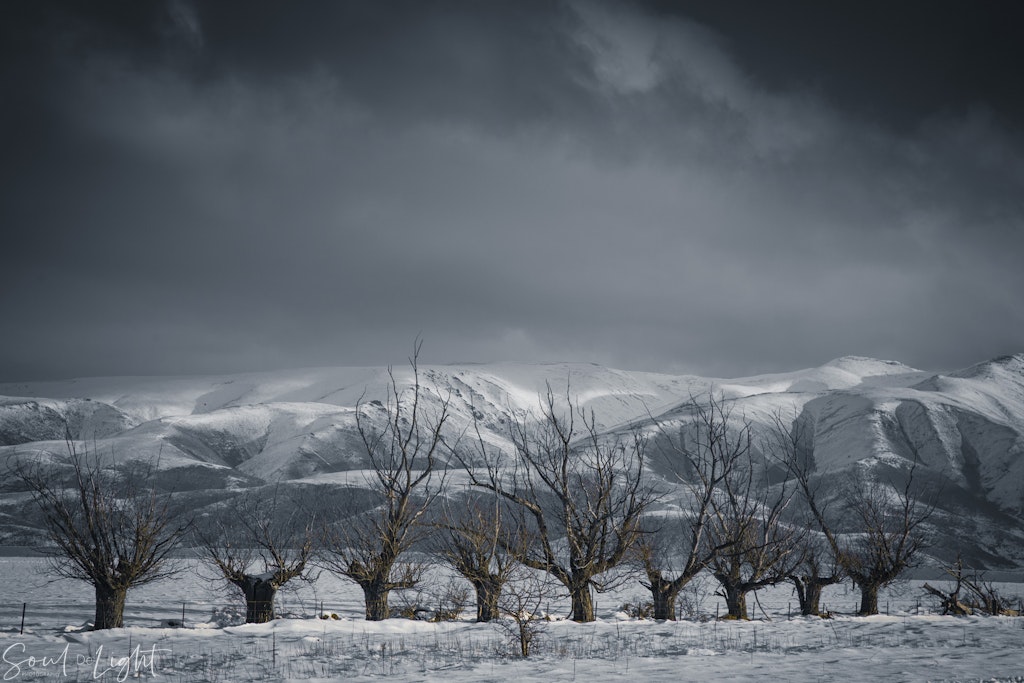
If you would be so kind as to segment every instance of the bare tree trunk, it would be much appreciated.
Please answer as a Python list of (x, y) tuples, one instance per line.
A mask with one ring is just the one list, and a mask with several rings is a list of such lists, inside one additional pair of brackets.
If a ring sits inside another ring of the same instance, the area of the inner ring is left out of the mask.
[(523, 621), (518, 624), (519, 641), (520, 645), (521, 656), (526, 659), (529, 655), (531, 642), (533, 641), (534, 634), (528, 621)]
[(812, 578), (795, 576), (790, 577), (796, 589), (797, 595), (802, 616), (821, 616), (820, 611), (820, 601), (823, 589), (827, 585), (831, 585), (832, 581), (823, 581)]
[(494, 581), (477, 581), (472, 583), (476, 591), (477, 603), (477, 622), (490, 622), (499, 617), (499, 599), (501, 591), (501, 583)]
[(742, 620), (749, 620), (746, 599), (746, 592), (741, 589), (739, 585), (730, 583), (726, 584), (722, 584), (725, 595), (727, 610), (727, 618)]
[(95, 609), (94, 630), (123, 627), (123, 612), (126, 599), (127, 589), (121, 588), (112, 588), (100, 585), (95, 585)]
[(240, 579), (233, 581), (243, 592), (246, 602), (246, 623), (265, 623), (275, 619), (274, 600), (278, 589), (269, 582), (257, 576), (247, 575)]
[(572, 620), (579, 623), (590, 622), (595, 620), (594, 608), (589, 583), (585, 582), (581, 585), (573, 586), (570, 590), (570, 595), (572, 607)]
[(804, 616), (821, 616), (820, 607), (820, 600), (824, 585), (814, 581), (807, 583), (806, 589), (805, 598), (801, 605), (801, 614)]
[(973, 614), (974, 611), (972, 607), (958, 600), (959, 586), (951, 593), (944, 592), (926, 583), (922, 586), (924, 590), (940, 598), (942, 602), (943, 612), (944, 615), (966, 616)]
[(649, 588), (652, 594), (653, 610), (653, 618), (657, 620), (676, 620), (675, 609), (677, 596), (682, 586), (675, 587), (672, 582), (668, 581), (661, 577), (657, 576), (650, 576), (650, 581)]
[(878, 602), (879, 584), (874, 583), (868, 584), (860, 584), (861, 596), (861, 603), (858, 616), (868, 616), (878, 614)]
[(381, 621), (387, 619), (390, 615), (388, 601), (390, 590), (382, 584), (378, 582), (368, 582), (360, 584), (364, 593), (366, 621)]

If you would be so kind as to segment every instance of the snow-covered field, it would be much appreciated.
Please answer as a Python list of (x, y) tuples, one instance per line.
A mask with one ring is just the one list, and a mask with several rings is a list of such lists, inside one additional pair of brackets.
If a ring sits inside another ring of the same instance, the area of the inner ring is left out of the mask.
[[(915, 681), (1024, 680), (1024, 617), (939, 617), (915, 581), (900, 584), (880, 601), (891, 614), (868, 618), (845, 616), (856, 605), (856, 595), (843, 586), (826, 593), (824, 603), (838, 615), (829, 620), (788, 617), (796, 602), (786, 587), (762, 592), (750, 607), (758, 619), (745, 623), (693, 619), (672, 623), (627, 619), (618, 609), (622, 603), (643, 598), (644, 590), (634, 583), (612, 595), (597, 595), (598, 622), (581, 625), (564, 620), (565, 604), (550, 605), (554, 620), (547, 623), (529, 660), (516, 659), (507, 634), (499, 626), (473, 623), (467, 611), (462, 621), (436, 624), (397, 618), (375, 623), (362, 619), (359, 589), (325, 573), (315, 584), (300, 584), (279, 594), (279, 612), (289, 616), (264, 625), (240, 625), (232, 617), (242, 607), (220, 583), (195, 571), (195, 562), (185, 562), (179, 577), (129, 592), (124, 629), (92, 633), (79, 628), (91, 617), (91, 592), (86, 584), (51, 580), (41, 558), (0, 557), (0, 651), (2, 680), (108, 681), (152, 678), (165, 681), (334, 680), (460, 681), (648, 680)], [(696, 606), (706, 618), (715, 615), (717, 597), (709, 596)], [(184, 602), (186, 627), (161, 627), (170, 620), (180, 621)], [(1021, 594), (1024, 586), (1002, 585), (1007, 594)], [(19, 634), (23, 602), (26, 606), (25, 634)], [(319, 619), (321, 600), (325, 613), (339, 618)]]

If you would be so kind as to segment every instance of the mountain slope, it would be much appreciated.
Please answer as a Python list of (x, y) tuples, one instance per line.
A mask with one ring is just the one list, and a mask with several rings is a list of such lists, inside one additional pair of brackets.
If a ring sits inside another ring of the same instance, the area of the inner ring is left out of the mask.
[[(455, 448), (476, 425), (491, 446), (510, 453), (509, 424), (538, 416), (541, 394), (550, 389), (558, 399), (568, 394), (597, 419), (599, 430), (612, 433), (638, 427), (676, 429), (693, 418), (689, 403), (713, 390), (725, 400), (735, 422), (749, 421), (757, 435), (765, 436), (777, 420), (804, 427), (819, 475), (839, 480), (855, 468), (877, 467), (906, 472), (914, 461), (939, 503), (934, 525), (945, 524), (958, 543), (993, 567), (1024, 563), (1024, 370), (1024, 354), (996, 359), (941, 376), (926, 373), (892, 361), (847, 356), (807, 370), (726, 380), (625, 371), (572, 363), (420, 366), (421, 409), (436, 415), (447, 400), (450, 415), (445, 438)], [(389, 375), (387, 368), (326, 368), (213, 377), (159, 378), (92, 378), (59, 382), (0, 384), (0, 440), (0, 457), (9, 462), (61, 456), (65, 434), (116, 462), (139, 460), (154, 463), (162, 488), (213, 501), (225, 491), (279, 482), (330, 485), (339, 473), (364, 471), (369, 465), (357, 426), (357, 416), (367, 430), (382, 429), (387, 417)], [(404, 401), (415, 379), (410, 367), (395, 367), (392, 374)], [(0, 539), (19, 535), (0, 520)], [(0, 503), (0, 513), (15, 503), (9, 493)]]

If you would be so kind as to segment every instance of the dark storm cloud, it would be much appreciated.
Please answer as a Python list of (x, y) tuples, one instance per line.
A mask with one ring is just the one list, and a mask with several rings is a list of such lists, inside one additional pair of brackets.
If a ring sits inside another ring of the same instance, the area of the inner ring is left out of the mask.
[(955, 0), (906, 1), (897, 3), (874, 0), (840, 5), (812, 0), (776, 0), (772, 2), (704, 2), (684, 0), (647, 0), (643, 3), (654, 16), (684, 18), (722, 32), (723, 47), (736, 57), (750, 74), (772, 89), (813, 91), (854, 116), (881, 120), (911, 133), (923, 119), (943, 110), (957, 110), (968, 104), (985, 102), (1013, 122), (1024, 118), (1024, 92), (1016, 84), (1020, 54), (1018, 33), (1024, 13), (1021, 3), (999, 0), (971, 3)]
[[(92, 374), (210, 372), (317, 364), (387, 363), (404, 358), (416, 333), (426, 337), (428, 361), (523, 359), (591, 360), (627, 367), (727, 374), (803, 367), (850, 353), (891, 357), (925, 367), (958, 366), (1024, 347), (1024, 278), (1017, 263), (1024, 239), (1024, 164), (1017, 106), (992, 60), (1008, 49), (998, 38), (987, 52), (967, 38), (958, 49), (978, 59), (974, 67), (923, 58), (898, 17), (886, 39), (884, 17), (853, 22), (834, 49), (812, 30), (844, 19), (817, 11), (759, 34), (744, 12), (731, 17), (684, 4), (391, 2), (271, 4), (269, 3), (8, 3), (2, 7), (3, 89), (14, 96), (0, 114), (5, 154), (0, 219), (5, 227), (0, 378), (13, 379)], [(949, 90), (928, 86), (920, 97), (886, 95), (898, 82), (887, 75), (873, 92), (869, 76), (905, 54), (897, 73), (935, 80), (932, 68), (951, 71)], [(878, 44), (868, 59), (840, 52), (859, 35)], [(984, 3), (965, 20), (968, 28), (986, 25)], [(949, 30), (954, 6), (941, 5), (937, 25)], [(976, 69), (985, 89), (960, 75)], [(804, 52), (815, 66), (793, 63)]]

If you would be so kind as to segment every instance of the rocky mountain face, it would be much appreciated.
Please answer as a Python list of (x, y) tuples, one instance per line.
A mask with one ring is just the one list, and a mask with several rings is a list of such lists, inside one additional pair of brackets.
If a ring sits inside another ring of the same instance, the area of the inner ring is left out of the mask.
[[(429, 416), (449, 404), (446, 440), (454, 448), (469, 448), (477, 426), (484, 441), (496, 451), (511, 451), (508, 428), (513, 420), (528, 421), (539, 415), (541, 393), (569, 396), (597, 419), (599, 431), (611, 434), (636, 427), (652, 434), (682, 428), (693, 419), (691, 403), (712, 391), (724, 401), (735, 424), (750, 423), (757, 452), (776, 423), (798, 430), (822, 480), (840, 481), (859, 467), (904, 474), (916, 463), (917, 492), (936, 508), (930, 522), (933, 557), (945, 559), (958, 550), (976, 564), (1003, 569), (1024, 567), (1024, 354), (999, 358), (944, 375), (925, 373), (895, 362), (848, 356), (809, 370), (736, 379), (720, 379), (620, 371), (582, 363), (420, 366), (421, 406)], [(149, 465), (153, 482), (192, 512), (216, 505), (233, 491), (278, 484), (308, 496), (365, 486), (368, 460), (357, 426), (357, 411), (363, 426), (373, 429), (383, 425), (392, 396), (386, 368), (328, 368), (216, 377), (168, 378), (99, 378), (40, 383), (0, 384), (0, 458), (11, 468), (18, 462), (61, 461), (71, 440), (79, 450), (94, 452), (113, 467), (140, 461)], [(22, 544), (36, 532), (16, 478), (6, 475), (0, 495), (0, 543)], [(405, 401), (415, 378), (410, 368), (394, 368), (394, 382)], [(664, 477), (666, 472), (652, 463), (651, 477)]]

